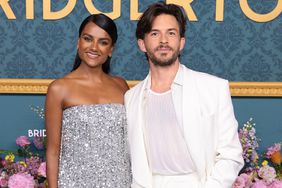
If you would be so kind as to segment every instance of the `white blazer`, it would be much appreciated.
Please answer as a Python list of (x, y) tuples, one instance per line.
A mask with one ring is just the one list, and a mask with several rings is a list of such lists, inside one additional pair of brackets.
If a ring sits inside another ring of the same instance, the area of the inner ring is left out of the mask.
[[(228, 81), (220, 78), (188, 69), (184, 65), (180, 65), (183, 69), (183, 107), (182, 111), (184, 135), (190, 153), (199, 177), (199, 184), (198, 188), (230, 188), (232, 185), (244, 163), (242, 156), (242, 150), (237, 131), (238, 125), (234, 115), (230, 94)], [(152, 188), (152, 174), (148, 164), (143, 130), (145, 122), (144, 116), (145, 92), (146, 85), (151, 81), (150, 74), (144, 80), (128, 91), (125, 95), (125, 101), (128, 123), (128, 136), (131, 156), (133, 180), (132, 187), (137, 187)]]

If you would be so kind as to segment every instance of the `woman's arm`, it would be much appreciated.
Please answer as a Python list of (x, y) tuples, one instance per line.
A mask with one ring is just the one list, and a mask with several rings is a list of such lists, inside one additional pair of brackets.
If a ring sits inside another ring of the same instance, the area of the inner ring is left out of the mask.
[(47, 136), (47, 141), (46, 160), (48, 187), (51, 188), (57, 188), (58, 186), (58, 172), (59, 160), (60, 146), (61, 134), (62, 112), (62, 105), (64, 93), (60, 81), (55, 81), (49, 86), (46, 98), (45, 105), (45, 124)]

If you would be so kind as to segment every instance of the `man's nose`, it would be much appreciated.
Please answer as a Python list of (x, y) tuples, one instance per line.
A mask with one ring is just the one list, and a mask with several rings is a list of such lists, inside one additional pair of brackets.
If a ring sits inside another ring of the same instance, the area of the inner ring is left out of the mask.
[(160, 39), (160, 43), (167, 43), (168, 41), (167, 36), (165, 34), (161, 34)]

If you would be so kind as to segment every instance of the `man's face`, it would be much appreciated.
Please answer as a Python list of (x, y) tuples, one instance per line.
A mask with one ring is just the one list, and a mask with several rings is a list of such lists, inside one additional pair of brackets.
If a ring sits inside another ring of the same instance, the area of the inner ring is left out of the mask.
[(183, 48), (185, 43), (185, 39), (180, 37), (179, 28), (178, 22), (175, 17), (167, 14), (161, 14), (155, 18), (152, 24), (152, 28), (150, 32), (145, 35), (144, 40), (140, 39), (138, 41), (139, 48), (148, 55), (149, 62), (155, 65), (162, 66), (168, 66), (174, 63), (178, 60), (178, 56), (180, 52)]

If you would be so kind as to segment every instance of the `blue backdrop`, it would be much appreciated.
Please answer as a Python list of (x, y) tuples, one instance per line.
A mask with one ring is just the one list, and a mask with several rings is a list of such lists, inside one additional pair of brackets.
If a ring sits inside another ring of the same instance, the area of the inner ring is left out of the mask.
[[(226, 1), (224, 5), (224, 20), (220, 22), (215, 21), (216, 1), (204, 0), (194, 0), (191, 5), (198, 19), (196, 22), (187, 22), (186, 45), (181, 57), (182, 62), (191, 68), (216, 75), (234, 81), (282, 81), (282, 18), (281, 14), (272, 21), (263, 23), (254, 22), (245, 16), (239, 5), (239, 1), (232, 0)], [(9, 4), (16, 17), (15, 21), (8, 19), (0, 5), (0, 78), (56, 78), (61, 77), (70, 71), (75, 57), (78, 28), (82, 20), (89, 14), (82, 0), (77, 1), (74, 9), (68, 16), (57, 20), (43, 20), (42, 12), (43, 8), (42, 1), (34, 1), (34, 19), (26, 20), (26, 1), (10, 0)], [(27, 130), (43, 129), (43, 120), (39, 118), (37, 114), (30, 110), (30, 105), (43, 107), (45, 95), (32, 95), (0, 94), (0, 149), (15, 148), (15, 139), (19, 136), (28, 134)], [(138, 50), (135, 37), (136, 21), (130, 21), (130, 0), (121, 0), (121, 16), (114, 21), (117, 23), (119, 36), (112, 60), (112, 74), (121, 76), (128, 80), (140, 80), (144, 78), (147, 72), (148, 68), (144, 55)], [(233, 98), (235, 113), (241, 127), (252, 116), (257, 124), (258, 136), (262, 138), (261, 150), (275, 142), (282, 141), (282, 98)], [(267, 13), (276, 7), (278, 0), (249, 0), (250, 7), (257, 13)], [(92, 0), (95, 7), (104, 12), (112, 11), (112, 0)], [(66, 6), (68, 0), (52, 1), (52, 10), (57, 11)], [(139, 0), (139, 12), (143, 12), (149, 3), (157, 2), (157, 0)]]
[[(44, 120), (38, 116), (38, 114), (31, 110), (31, 106), (43, 108), (45, 97), (44, 95), (0, 95), (1, 112), (0, 115), (0, 149), (16, 149), (15, 139), (22, 135), (28, 136), (28, 130), (42, 130), (44, 127)], [(256, 124), (257, 136), (261, 138), (260, 149), (261, 153), (268, 147), (275, 142), (281, 142), (282, 138), (282, 98), (254, 98), (234, 97), (233, 102), (236, 117), (241, 128), (244, 123), (252, 117)]]
[[(191, 68), (223, 77), (232, 81), (282, 81), (282, 18), (281, 14), (271, 22), (258, 23), (246, 17), (239, 5), (239, 0), (230, 0), (224, 2), (224, 18), (222, 22), (215, 21), (216, 1), (204, 0), (194, 0), (191, 5), (199, 21), (187, 23), (186, 46), (182, 54), (182, 62)], [(0, 77), (5, 78), (58, 78), (69, 72), (72, 66), (76, 51), (76, 47), (78, 28), (82, 20), (89, 14), (82, 0), (77, 1), (72, 13), (61, 19), (48, 21), (43, 19), (42, 12), (43, 6), (42, 1), (34, 1), (34, 20), (26, 20), (26, 1), (10, 0), (9, 4), (16, 17), (16, 20), (9, 20), (0, 6), (0, 41), (1, 45), (0, 52)], [(130, 0), (121, 0), (121, 16), (114, 21), (117, 23), (119, 36), (112, 62), (112, 74), (119, 75), (128, 80), (138, 80), (143, 79), (147, 72), (148, 67), (144, 56), (137, 48), (135, 36), (136, 21), (130, 21)], [(278, 0), (248, 0), (251, 9), (260, 14), (271, 12), (276, 7)], [(94, 7), (104, 12), (112, 12), (113, 0), (93, 0)], [(52, 1), (51, 7), (53, 11), (59, 11), (65, 7), (68, 0)], [(139, 0), (139, 12), (143, 12), (148, 5), (158, 0)]]

